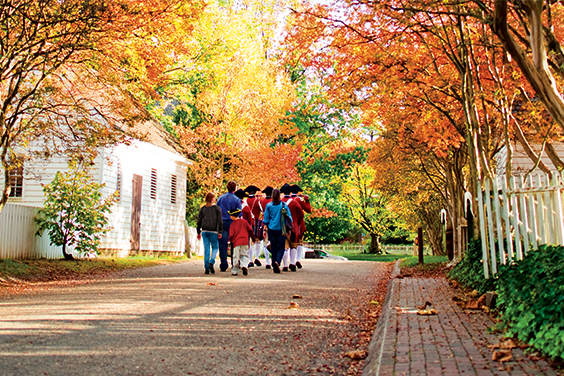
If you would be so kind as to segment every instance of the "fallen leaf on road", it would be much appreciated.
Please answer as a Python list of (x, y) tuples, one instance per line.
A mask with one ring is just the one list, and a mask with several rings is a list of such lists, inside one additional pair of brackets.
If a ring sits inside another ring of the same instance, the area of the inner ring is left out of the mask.
[(467, 299), (466, 298), (462, 296), (463, 297), (459, 296), (456, 295), (452, 297), (452, 300), (457, 303), (466, 303), (467, 301)]
[(492, 354), (492, 360), (502, 362), (506, 362), (512, 360), (512, 351), (509, 349), (504, 349), (502, 350), (495, 350)]
[(511, 349), (519, 347), (511, 338), (508, 338), (496, 344), (488, 346), (489, 348), (494, 349)]
[(350, 358), (354, 360), (358, 360), (365, 359), (367, 356), (367, 352), (363, 350), (355, 350), (345, 353), (345, 356)]
[(302, 299), (302, 296), (300, 295), (294, 294), (292, 297), (292, 299)]
[(479, 310), (480, 308), (477, 301), (468, 301), (464, 308), (466, 309), (473, 310)]
[(207, 285), (210, 286), (216, 286), (216, 283), (214, 282), (207, 282)]
[(424, 301), (426, 302), (422, 305), (421, 306), (417, 306), (418, 310), (425, 310), (427, 307), (432, 305), (432, 303), (428, 301)]
[(375, 300), (371, 300), (369, 303), (373, 305), (378, 305), (379, 303), (379, 302)]
[(298, 303), (292, 301), (288, 307), (288, 309), (298, 309), (300, 307)]
[(417, 311), (417, 315), (437, 315), (438, 313), (439, 312), (435, 309), (431, 308), (432, 309), (427, 309), (421, 310), (421, 309)]
[(479, 294), (480, 293), (476, 290), (474, 290), (472, 291), (468, 294), (470, 297), (477, 297)]

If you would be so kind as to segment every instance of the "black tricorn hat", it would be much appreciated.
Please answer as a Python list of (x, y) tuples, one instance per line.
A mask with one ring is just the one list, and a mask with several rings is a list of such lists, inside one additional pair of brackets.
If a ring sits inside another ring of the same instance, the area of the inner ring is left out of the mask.
[(234, 195), (241, 199), (241, 200), (246, 197), (248, 197), (248, 196), (245, 191), (241, 190), (243, 189), (238, 189), (238, 190), (234, 192)]
[(295, 184), (291, 186), (291, 193), (298, 194), (296, 193), (303, 192), (303, 189), (297, 185)]
[(253, 195), (257, 192), (260, 191), (260, 188), (254, 185), (248, 185), (250, 186), (246, 187), (244, 191), (248, 193), (249, 194)]
[(291, 193), (292, 190), (290, 185), (286, 183), (280, 188), (280, 192), (286, 195)]
[(266, 188), (262, 190), (262, 193), (265, 193), (266, 196), (271, 196), (273, 191), (273, 187), (269, 186), (266, 187)]

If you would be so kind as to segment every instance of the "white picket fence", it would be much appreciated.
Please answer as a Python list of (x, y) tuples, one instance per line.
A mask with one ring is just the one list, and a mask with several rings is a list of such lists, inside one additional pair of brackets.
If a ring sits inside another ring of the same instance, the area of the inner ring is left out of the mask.
[(55, 259), (63, 257), (61, 248), (49, 244), (49, 236), (46, 234), (40, 237), (35, 235), (36, 227), (33, 220), (38, 208), (12, 204), (7, 204), (0, 214), (0, 259), (31, 259), (44, 258)]
[(515, 260), (521, 260), (528, 251), (544, 244), (564, 245), (564, 223), (562, 201), (562, 192), (564, 188), (561, 174), (557, 173), (550, 175), (542, 173), (528, 176), (511, 176), (508, 186), (506, 176), (499, 176), (493, 179), (484, 179), (478, 192), (478, 211), (482, 248), (484, 274), (486, 278), (497, 273), (499, 264), (505, 264)]
[[(346, 251), (354, 253), (362, 253), (365, 249), (365, 245), (361, 244), (308, 244), (303, 245), (309, 248), (322, 250), (331, 253), (340, 253)], [(381, 245), (382, 252), (386, 254), (406, 255), (410, 255), (414, 253), (414, 245)], [(431, 254), (431, 248), (425, 245), (424, 250), (424, 254), (429, 255)]]

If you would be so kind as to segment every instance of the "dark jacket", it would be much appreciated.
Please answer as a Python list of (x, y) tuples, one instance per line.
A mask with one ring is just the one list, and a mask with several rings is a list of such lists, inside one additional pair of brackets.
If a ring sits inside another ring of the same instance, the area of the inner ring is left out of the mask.
[(223, 225), (221, 209), (216, 205), (206, 206), (201, 207), (199, 212), (197, 224), (197, 233), (201, 235), (201, 231), (209, 231), (216, 232), (221, 234), (223, 230)]

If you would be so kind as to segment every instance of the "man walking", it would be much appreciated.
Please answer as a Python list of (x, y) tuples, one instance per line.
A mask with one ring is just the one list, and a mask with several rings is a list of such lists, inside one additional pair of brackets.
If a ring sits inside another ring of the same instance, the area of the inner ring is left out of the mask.
[(234, 193), (237, 187), (235, 182), (231, 181), (227, 183), (227, 188), (228, 192), (224, 194), (218, 199), (217, 204), (220, 208), (222, 212), (223, 227), (223, 231), (221, 239), (219, 239), (219, 245), (220, 267), (221, 272), (226, 272), (229, 266), (227, 259), (228, 255), (227, 251), (229, 238), (229, 232), (232, 221), (231, 217), (228, 213), (242, 209), (241, 199), (238, 198)]

